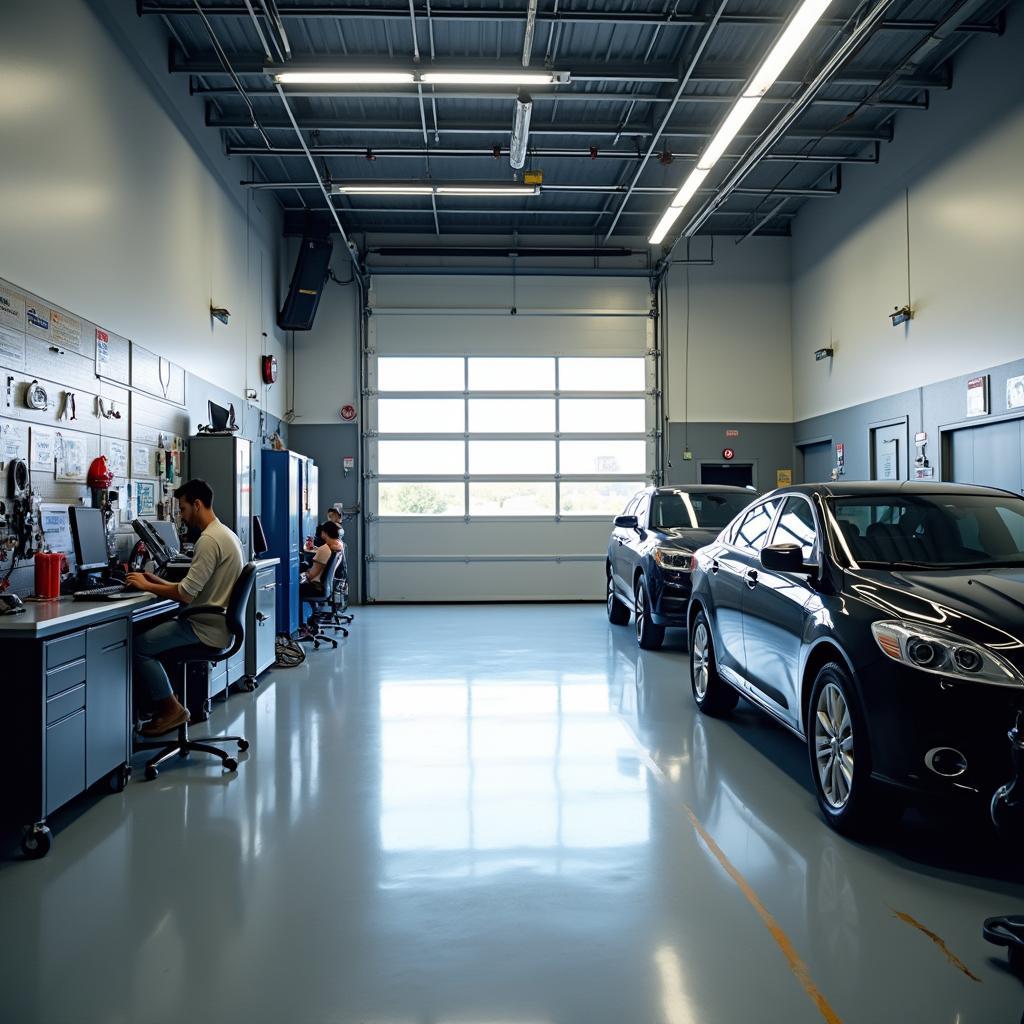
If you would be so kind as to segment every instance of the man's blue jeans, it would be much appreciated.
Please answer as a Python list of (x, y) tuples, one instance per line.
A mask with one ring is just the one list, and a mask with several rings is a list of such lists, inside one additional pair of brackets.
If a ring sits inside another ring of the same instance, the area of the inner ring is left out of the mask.
[(196, 645), (199, 641), (191, 626), (184, 622), (173, 620), (158, 625), (136, 637), (134, 641), (134, 676), (136, 692), (144, 694), (154, 703), (171, 696), (173, 692), (166, 670), (158, 659), (159, 655), (180, 647)]

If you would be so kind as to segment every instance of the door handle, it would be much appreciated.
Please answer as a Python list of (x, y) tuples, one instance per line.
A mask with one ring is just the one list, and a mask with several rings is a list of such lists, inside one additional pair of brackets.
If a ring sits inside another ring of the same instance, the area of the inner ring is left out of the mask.
[(710, 570), (713, 575), (717, 575), (719, 568), (719, 563), (717, 559), (711, 559), (711, 565)]
[(758, 578), (758, 574), (756, 570), (750, 570), (746, 573), (745, 580), (748, 588), (752, 590), (756, 588)]

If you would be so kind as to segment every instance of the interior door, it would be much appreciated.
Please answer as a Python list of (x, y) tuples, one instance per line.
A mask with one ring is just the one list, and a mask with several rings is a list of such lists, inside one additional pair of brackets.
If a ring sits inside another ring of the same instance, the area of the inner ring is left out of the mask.
[(797, 446), (803, 457), (803, 482), (819, 482), (831, 480), (831, 473), (835, 463), (831, 439)]
[(943, 460), (943, 478), (948, 481), (998, 487), (1018, 493), (1024, 493), (1024, 418), (994, 422), (950, 431), (945, 438), (945, 456)]

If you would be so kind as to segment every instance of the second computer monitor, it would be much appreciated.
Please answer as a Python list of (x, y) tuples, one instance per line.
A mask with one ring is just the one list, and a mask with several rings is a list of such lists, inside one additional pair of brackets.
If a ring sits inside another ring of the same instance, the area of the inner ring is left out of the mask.
[(168, 520), (148, 520), (149, 524), (164, 543), (172, 556), (180, 553), (180, 537), (174, 523)]

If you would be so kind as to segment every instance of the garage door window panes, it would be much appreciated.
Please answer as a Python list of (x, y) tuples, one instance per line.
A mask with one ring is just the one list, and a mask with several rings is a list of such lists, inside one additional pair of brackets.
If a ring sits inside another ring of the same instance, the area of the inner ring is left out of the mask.
[(377, 357), (377, 428), (375, 440), (378, 511), (380, 516), (556, 517), (604, 517), (616, 515), (631, 496), (648, 484), (652, 472), (651, 400), (646, 391), (647, 360), (643, 357)]

